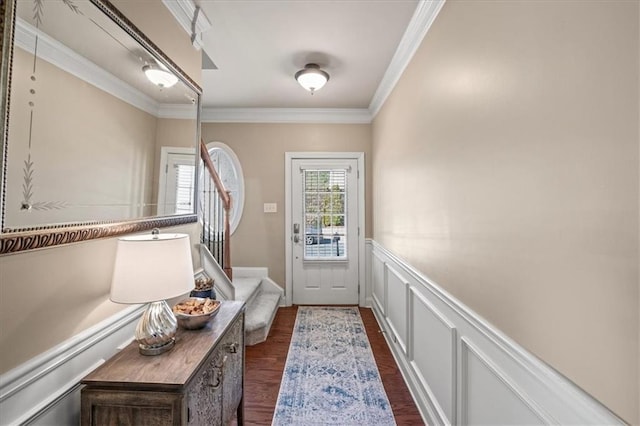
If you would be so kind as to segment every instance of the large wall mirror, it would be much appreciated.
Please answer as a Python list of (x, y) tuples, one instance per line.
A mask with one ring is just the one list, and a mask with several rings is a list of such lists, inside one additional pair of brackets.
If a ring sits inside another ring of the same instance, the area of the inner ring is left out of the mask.
[[(197, 142), (200, 136), (200, 88), (106, 0), (11, 0), (2, 2), (3, 42), (2, 75), (2, 157), (0, 254), (4, 254), (196, 221), (195, 184)], [(169, 147), (181, 154), (178, 160), (161, 155)], [(154, 72), (161, 79), (153, 83), (150, 77)]]

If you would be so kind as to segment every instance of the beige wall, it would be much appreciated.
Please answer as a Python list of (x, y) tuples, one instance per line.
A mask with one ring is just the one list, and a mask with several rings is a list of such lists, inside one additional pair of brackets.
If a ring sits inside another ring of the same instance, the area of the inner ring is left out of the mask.
[(613, 1), (578, 2), (448, 1), (390, 97), (373, 123), (374, 239), (409, 262), (486, 319), (581, 386), (629, 422), (639, 422), (638, 344), (639, 278), (638, 274), (639, 170), (638, 162), (639, 114), (639, 2)]
[[(268, 267), (272, 279), (284, 288), (285, 282), (285, 248), (284, 244), (285, 208), (285, 152), (322, 151), (364, 152), (366, 164), (366, 236), (371, 236), (371, 210), (370, 181), (371, 154), (370, 150), (371, 132), (369, 125), (317, 124), (225, 124), (203, 123), (202, 128), (203, 140), (208, 143), (214, 141), (223, 142), (232, 148), (239, 158), (243, 171), (245, 182), (245, 203), (242, 219), (232, 239), (232, 266), (257, 266)], [(277, 202), (278, 213), (263, 213), (263, 203)]]
[[(54, 223), (77, 222), (93, 220), (121, 220), (151, 215), (153, 177), (157, 175), (154, 161), (157, 120), (155, 116), (143, 111), (41, 59), (37, 59), (37, 79), (35, 83), (30, 79), (34, 55), (15, 47), (12, 67), (13, 71), (9, 129), (10, 147), (8, 151), (7, 184), (4, 226), (9, 227), (26, 227)], [(23, 201), (24, 163), (29, 158), (32, 162), (33, 182), (31, 203), (64, 203), (65, 208), (23, 210), (21, 206)], [(36, 87), (36, 95), (31, 95), (29, 89)], [(36, 101), (33, 109), (28, 105), (31, 100)]]
[[(80, 332), (104, 320), (125, 307), (125, 305), (116, 305), (108, 300), (112, 264), (115, 253), (116, 239), (112, 238), (17, 254), (0, 256), (0, 345), (2, 352), (0, 359), (0, 374), (12, 369)], [(147, 21), (153, 23), (147, 35), (171, 56), (186, 70), (193, 70), (193, 79), (200, 81), (200, 55), (185, 55), (186, 51), (176, 52), (174, 46), (179, 39), (187, 40), (185, 49), (190, 48), (189, 38), (168, 13), (160, 1), (149, 2), (132, 2), (128, 3), (144, 3), (145, 14), (131, 18), (142, 28)], [(166, 230), (162, 232), (188, 232), (194, 245), (198, 240), (198, 227), (194, 224)], [(194, 249), (194, 264), (198, 266), (197, 253)], [(177, 58), (172, 53), (180, 53)]]

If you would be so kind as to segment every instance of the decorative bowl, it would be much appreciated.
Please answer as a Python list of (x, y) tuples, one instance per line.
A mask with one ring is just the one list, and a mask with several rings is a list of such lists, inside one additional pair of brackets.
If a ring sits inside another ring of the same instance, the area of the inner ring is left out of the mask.
[(192, 290), (189, 295), (191, 297), (204, 298), (215, 299), (215, 295), (214, 297), (212, 289), (208, 289), (210, 290)]
[(217, 315), (221, 302), (207, 298), (193, 297), (188, 297), (173, 306), (172, 310), (180, 327), (191, 330), (205, 327), (210, 320)]

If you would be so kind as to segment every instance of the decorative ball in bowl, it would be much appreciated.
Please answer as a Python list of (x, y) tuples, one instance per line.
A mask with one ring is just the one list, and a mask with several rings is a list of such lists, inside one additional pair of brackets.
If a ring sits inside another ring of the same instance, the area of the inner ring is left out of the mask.
[(172, 309), (178, 323), (182, 328), (191, 330), (205, 327), (208, 322), (218, 313), (221, 302), (207, 298), (189, 297), (174, 305)]

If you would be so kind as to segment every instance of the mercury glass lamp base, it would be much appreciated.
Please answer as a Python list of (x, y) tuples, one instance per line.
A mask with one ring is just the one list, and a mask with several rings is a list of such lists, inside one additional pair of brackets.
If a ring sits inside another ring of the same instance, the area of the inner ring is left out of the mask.
[(177, 321), (171, 309), (165, 301), (163, 300), (149, 303), (136, 328), (135, 337), (139, 344), (139, 350), (142, 355), (158, 355), (165, 352), (173, 347), (175, 343), (175, 336), (177, 329)]
[(150, 346), (139, 343), (139, 352), (143, 355), (158, 355), (163, 353), (171, 349), (175, 344), (175, 338), (171, 338), (171, 340), (163, 345), (159, 346)]

